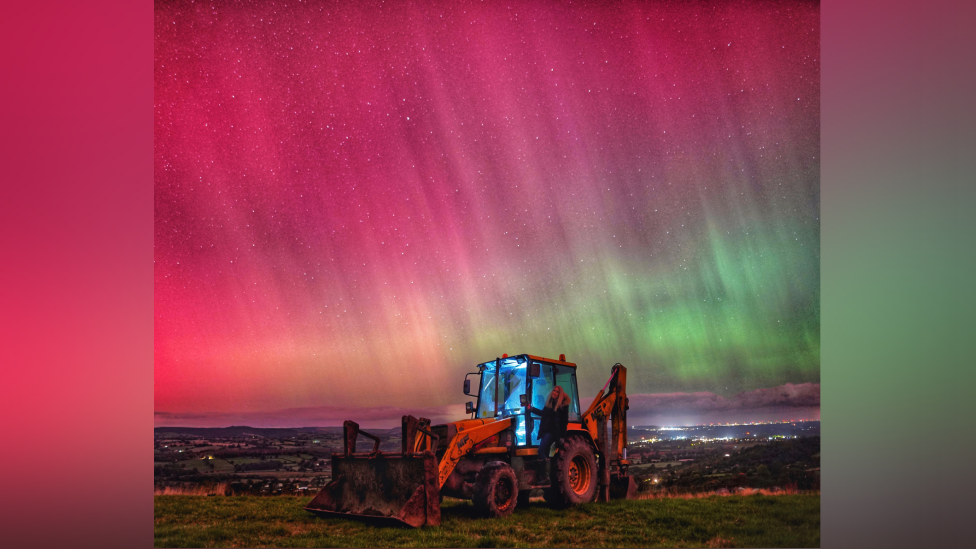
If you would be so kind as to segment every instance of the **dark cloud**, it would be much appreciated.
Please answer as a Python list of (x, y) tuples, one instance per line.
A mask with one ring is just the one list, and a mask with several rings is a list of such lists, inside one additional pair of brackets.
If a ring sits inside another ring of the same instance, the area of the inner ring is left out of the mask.
[(679, 411), (684, 412), (709, 412), (731, 410), (746, 410), (766, 408), (801, 407), (817, 407), (820, 403), (820, 384), (816, 383), (793, 384), (787, 383), (781, 386), (740, 393), (729, 399), (711, 392), (642, 394), (630, 395), (630, 415), (645, 415)]
[(215, 414), (207, 413), (182, 413), (162, 412), (154, 412), (154, 420), (158, 423), (161, 421), (167, 421), (172, 419), (185, 420), (204, 420), (212, 418)]
[(436, 407), (410, 408), (384, 406), (376, 407), (355, 407), (329, 406), (285, 409), (268, 414), (262, 414), (262, 417), (286, 421), (301, 418), (304, 422), (312, 421), (304, 425), (325, 425), (332, 424), (339, 425), (347, 419), (351, 419), (365, 426), (371, 423), (377, 423), (386, 424), (391, 422), (399, 424), (403, 415), (413, 415), (417, 417), (425, 417), (437, 422), (441, 422), (455, 420), (464, 414), (464, 405), (449, 405)]
[(708, 392), (698, 392), (694, 393), (676, 393), (642, 394), (629, 395), (630, 405), (630, 414), (641, 414), (651, 412), (697, 410), (722, 410), (730, 408), (730, 401), (719, 395)]
[(736, 407), (743, 409), (753, 409), (771, 407), (814, 407), (820, 405), (820, 383), (809, 383), (797, 384), (787, 383), (779, 387), (760, 389), (738, 394), (735, 398)]

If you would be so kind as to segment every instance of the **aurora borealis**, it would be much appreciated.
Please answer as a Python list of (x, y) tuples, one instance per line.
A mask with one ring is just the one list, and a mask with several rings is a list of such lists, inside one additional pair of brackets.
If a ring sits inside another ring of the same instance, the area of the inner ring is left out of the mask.
[(460, 381), (476, 364), (508, 352), (567, 357), (579, 365), (580, 395), (587, 404), (618, 361), (628, 366), (631, 395), (708, 392), (730, 399), (738, 393), (820, 381), (820, 49), (819, 5), (808, 2), (629, 3), (323, 2), (251, 3), (157, 2), (155, 12), (154, 111), (155, 411), (174, 414), (247, 413), (306, 407), (433, 407), (464, 403)]

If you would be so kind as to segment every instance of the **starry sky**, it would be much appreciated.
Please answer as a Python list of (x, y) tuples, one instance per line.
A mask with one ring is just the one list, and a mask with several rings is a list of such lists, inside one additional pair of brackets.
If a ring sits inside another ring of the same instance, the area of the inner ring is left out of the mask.
[(470, 400), (460, 390), (464, 374), (503, 353), (566, 357), (579, 365), (580, 394), (586, 404), (603, 385), (615, 361), (628, 366), (631, 395), (710, 393), (730, 400), (740, 393), (794, 384), (820, 389), (820, 5), (810, 2), (275, 2), (245, 3), (156, 2), (154, 16), (154, 408), (161, 413), (250, 413), (307, 407), (446, 406)]

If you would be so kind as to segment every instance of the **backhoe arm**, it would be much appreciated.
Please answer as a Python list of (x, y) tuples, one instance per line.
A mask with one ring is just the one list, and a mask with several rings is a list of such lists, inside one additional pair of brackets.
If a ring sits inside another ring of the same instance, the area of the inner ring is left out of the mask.
[(604, 388), (600, 391), (587, 410), (582, 419), (584, 428), (589, 432), (593, 440), (598, 440), (597, 423), (601, 417), (604, 421), (607, 417), (611, 418), (612, 428), (612, 443), (610, 451), (610, 458), (613, 462), (624, 458), (624, 450), (627, 446), (626, 412), (629, 403), (626, 394), (626, 368), (618, 363), (613, 367), (611, 376)]
[(628, 442), (627, 437), (627, 430), (626, 413), (629, 408), (629, 400), (626, 394), (626, 368), (618, 364), (615, 400), (611, 413), (612, 433), (611, 460), (624, 460), (624, 461), (618, 461), (618, 465), (626, 465), (630, 462), (625, 463), (626, 457), (626, 450)]
[[(598, 457), (598, 469), (599, 487), (596, 501), (607, 501), (611, 499), (633, 499), (636, 495), (636, 483), (627, 471), (630, 463), (626, 458), (627, 438), (627, 421), (626, 414), (629, 404), (626, 392), (626, 368), (618, 363), (613, 366), (611, 376), (604, 388), (600, 391), (582, 419), (584, 427), (589, 433), (596, 444), (600, 453)], [(607, 451), (606, 419), (611, 418), (612, 434), (612, 443)]]

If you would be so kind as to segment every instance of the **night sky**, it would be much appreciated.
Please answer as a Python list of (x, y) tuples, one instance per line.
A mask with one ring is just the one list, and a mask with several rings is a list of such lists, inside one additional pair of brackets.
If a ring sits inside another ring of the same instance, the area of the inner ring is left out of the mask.
[(790, 384), (816, 384), (818, 407), (820, 374), (820, 33), (818, 4), (807, 2), (628, 3), (500, 2), (290, 2), (283, 3), (157, 2), (155, 10), (154, 93), (154, 408), (169, 414), (260, 412), (303, 407), (428, 407), (463, 403), (461, 380), (478, 362), (524, 352), (577, 362), (584, 406), (604, 384), (615, 361), (628, 366), (630, 394), (709, 392), (731, 400), (739, 393)]

